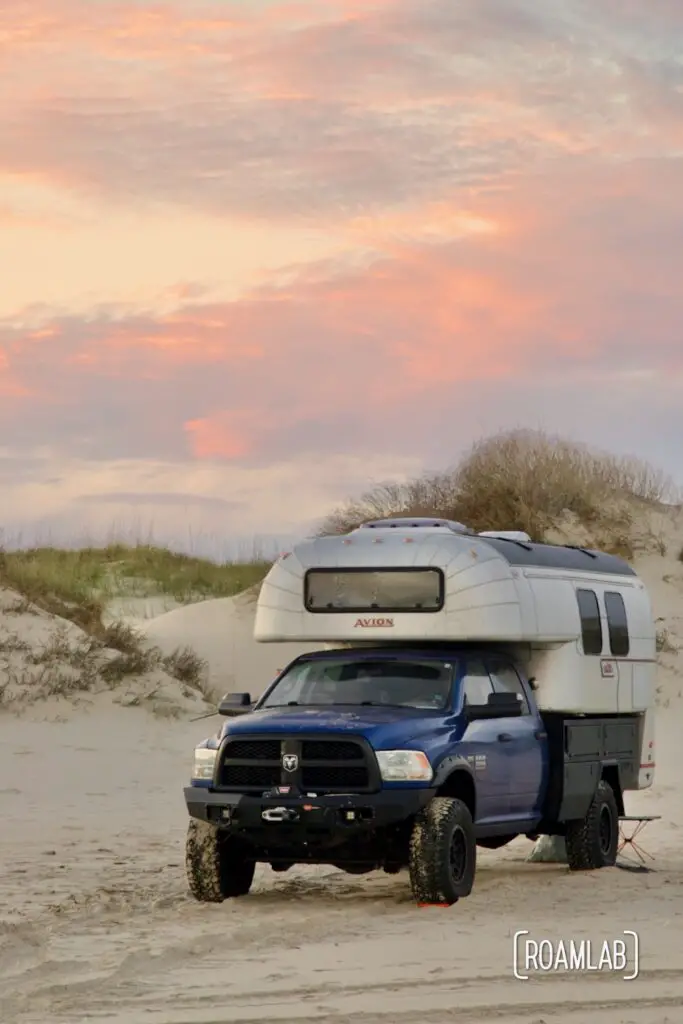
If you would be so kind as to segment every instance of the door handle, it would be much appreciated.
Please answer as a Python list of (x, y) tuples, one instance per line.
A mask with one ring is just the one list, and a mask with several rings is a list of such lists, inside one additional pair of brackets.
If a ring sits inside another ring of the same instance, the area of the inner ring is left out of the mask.
[(504, 732), (498, 734), (497, 738), (499, 742), (509, 742), (513, 740), (513, 736), (511, 734)]

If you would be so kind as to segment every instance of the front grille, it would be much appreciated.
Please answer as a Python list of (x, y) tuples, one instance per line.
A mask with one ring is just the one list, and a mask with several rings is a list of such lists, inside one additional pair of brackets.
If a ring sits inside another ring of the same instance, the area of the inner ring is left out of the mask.
[(281, 744), (279, 740), (235, 740), (230, 743), (229, 752), (230, 759), (251, 761), (256, 760), (274, 761), (279, 763), (281, 755)]
[(335, 761), (339, 760), (364, 761), (363, 749), (356, 743), (348, 741), (318, 741), (311, 740), (302, 742), (302, 761)]
[(366, 788), (368, 784), (368, 772), (367, 767), (333, 766), (304, 766), (302, 770), (302, 786), (307, 789), (318, 791), (322, 790), (347, 788), (351, 791)]
[[(372, 753), (365, 742), (345, 739), (308, 739), (295, 736), (267, 739), (250, 736), (226, 740), (222, 750), (218, 773), (219, 787), (241, 791), (262, 791), (281, 785), (289, 785), (317, 793), (332, 792), (367, 792), (374, 788), (376, 769)], [(299, 759), (297, 769), (292, 772), (285, 771), (282, 762), (283, 754), (295, 754)]]
[(247, 787), (271, 788), (280, 784), (280, 769), (279, 764), (273, 767), (268, 766), (233, 764), (226, 764), (223, 768), (221, 780), (223, 786), (240, 788)]

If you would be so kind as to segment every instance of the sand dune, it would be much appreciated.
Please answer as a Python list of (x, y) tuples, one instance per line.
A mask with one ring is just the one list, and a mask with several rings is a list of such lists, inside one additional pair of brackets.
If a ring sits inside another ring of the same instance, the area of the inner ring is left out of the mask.
[[(182, 796), (194, 743), (218, 726), (218, 720), (189, 721), (205, 704), (165, 672), (155, 671), (167, 705), (182, 705), (180, 718), (162, 718), (144, 695), (154, 679), (150, 674), (126, 681), (123, 689), (107, 685), (42, 694), (39, 701), (25, 699), (37, 685), (26, 676), (58, 627), (69, 642), (52, 654), (67, 679), (83, 634), (25, 606), (6, 591), (2, 597), (0, 684), (19, 699), (0, 710), (0, 1016), (2, 1024), (74, 1024), (94, 1020), (116, 1024), (210, 1024), (259, 1022), (397, 1024), (492, 1020), (515, 1024), (565, 1024), (582, 1018), (600, 1024), (675, 1024), (683, 998), (680, 936), (683, 912), (683, 809), (679, 780), (682, 767), (683, 682), (678, 648), (683, 639), (683, 522), (677, 512), (643, 519), (642, 544), (635, 561), (652, 594), (662, 636), (658, 697), (658, 763), (655, 789), (627, 796), (627, 809), (662, 815), (646, 832), (646, 846), (655, 856), (652, 873), (638, 874), (614, 869), (573, 876), (563, 866), (525, 863), (531, 844), (521, 839), (499, 853), (482, 852), (473, 896), (448, 910), (415, 908), (404, 875), (355, 878), (330, 869), (300, 869), (278, 877), (262, 866), (251, 896), (222, 906), (200, 906), (187, 896), (182, 864), (186, 814)], [(192, 644), (208, 661), (211, 687), (259, 691), (294, 650), (253, 644), (253, 603), (247, 598), (204, 602), (162, 614), (144, 625), (148, 641), (169, 652), (180, 644)], [(612, 940), (631, 927), (641, 935), (641, 977), (630, 983), (600, 972), (581, 981), (551, 972), (522, 983), (512, 977), (512, 935), (527, 928), (536, 938)], [(93, 656), (101, 665), (116, 654), (98, 649)]]
[(248, 692), (257, 697), (275, 677), (278, 671), (299, 654), (320, 646), (312, 644), (259, 644), (253, 638), (256, 593), (251, 591), (239, 596), (209, 600), (173, 610), (156, 618), (138, 623), (150, 643), (169, 653), (181, 642), (188, 645), (206, 661), (207, 691), (218, 697), (229, 691)]

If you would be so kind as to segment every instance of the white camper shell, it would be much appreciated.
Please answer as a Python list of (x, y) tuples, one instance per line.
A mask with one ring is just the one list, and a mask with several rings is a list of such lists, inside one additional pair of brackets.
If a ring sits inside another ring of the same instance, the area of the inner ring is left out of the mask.
[[(316, 641), (333, 645), (483, 642), (505, 645), (534, 679), (539, 710), (588, 715), (644, 713), (653, 706), (656, 663), (655, 628), (648, 591), (631, 566), (617, 556), (582, 548), (532, 543), (528, 535), (516, 531), (478, 534), (459, 523), (436, 519), (390, 519), (366, 524), (346, 535), (321, 537), (300, 544), (277, 561), (264, 580), (258, 601), (254, 637), (261, 642)], [(644, 752), (652, 749), (651, 712), (644, 728)]]

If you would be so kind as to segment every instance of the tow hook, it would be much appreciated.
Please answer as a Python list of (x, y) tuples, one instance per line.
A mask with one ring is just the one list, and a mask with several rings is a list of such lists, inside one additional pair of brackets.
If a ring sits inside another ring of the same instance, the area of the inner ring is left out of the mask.
[(297, 811), (291, 808), (281, 807), (266, 808), (262, 812), (262, 819), (269, 822), (292, 822), (299, 820), (299, 815)]

